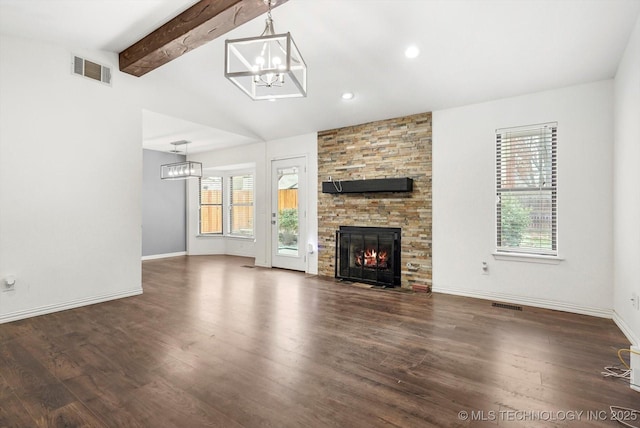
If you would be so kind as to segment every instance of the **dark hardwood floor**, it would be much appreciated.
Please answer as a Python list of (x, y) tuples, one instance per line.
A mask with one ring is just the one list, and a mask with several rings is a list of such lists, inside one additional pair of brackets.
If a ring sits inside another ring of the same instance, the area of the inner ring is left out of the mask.
[(492, 302), (439, 294), (432, 295), (367, 289), (288, 271), (245, 267), (253, 260), (220, 256), (193, 256), (143, 262), (143, 295), (0, 325), (0, 426), (129, 427), (306, 427), (553, 426), (616, 426), (609, 416), (609, 405), (640, 409), (640, 394), (631, 390), (625, 381), (603, 378), (600, 373), (604, 365), (618, 365), (616, 350), (630, 345), (611, 320), (525, 307), (522, 312), (491, 307)]

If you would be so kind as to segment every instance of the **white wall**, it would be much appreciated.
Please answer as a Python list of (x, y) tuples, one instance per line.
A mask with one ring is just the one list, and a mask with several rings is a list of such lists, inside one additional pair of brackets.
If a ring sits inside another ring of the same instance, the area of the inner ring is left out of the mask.
[[(14, 291), (0, 293), (0, 322), (87, 303), (141, 293), (140, 266), (141, 242), (141, 169), (142, 165), (141, 134), (141, 109), (127, 99), (127, 92), (134, 90), (131, 79), (115, 75), (113, 88), (70, 73), (71, 53), (64, 48), (2, 37), (0, 41), (0, 188), (0, 275), (14, 274), (18, 277)], [(114, 63), (115, 57), (93, 52), (91, 60)]]
[[(0, 322), (12, 320), (101, 301), (141, 293), (141, 196), (142, 174), (142, 108), (235, 132), (240, 130), (220, 112), (194, 95), (181, 92), (159, 80), (153, 73), (137, 78), (119, 72), (117, 54), (104, 52), (90, 52), (0, 35), (0, 224), (0, 278), (12, 274), (18, 278), (14, 290), (0, 292)], [(71, 74), (71, 53), (112, 66), (113, 85), (109, 86)]]
[(614, 114), (615, 132), (613, 177), (614, 179), (614, 319), (627, 335), (636, 345), (640, 344), (640, 310), (634, 309), (630, 300), (633, 292), (640, 297), (640, 16), (626, 48), (615, 78), (615, 93)]
[[(255, 163), (255, 241), (238, 238), (219, 236), (198, 236), (198, 183), (194, 179), (188, 183), (188, 229), (187, 246), (189, 255), (216, 254), (228, 254), (255, 257), (255, 265), (266, 267), (271, 267), (271, 228), (270, 224), (271, 200), (271, 160), (301, 156), (307, 157), (307, 182), (308, 186), (307, 209), (308, 217), (307, 240), (317, 249), (317, 134), (313, 133), (284, 139), (191, 155), (189, 159), (203, 163), (203, 169), (250, 163)], [(307, 257), (307, 273), (317, 274), (317, 256), (315, 252)]]
[[(433, 112), (433, 257), (434, 291), (500, 300), (602, 316), (610, 316), (613, 305), (611, 288), (612, 270), (612, 195), (613, 81), (603, 81), (594, 83)], [(558, 245), (561, 262), (552, 264), (497, 260), (492, 255), (495, 250), (495, 129), (541, 123), (558, 121)], [(489, 275), (481, 275), (481, 264), (484, 260), (489, 264)]]

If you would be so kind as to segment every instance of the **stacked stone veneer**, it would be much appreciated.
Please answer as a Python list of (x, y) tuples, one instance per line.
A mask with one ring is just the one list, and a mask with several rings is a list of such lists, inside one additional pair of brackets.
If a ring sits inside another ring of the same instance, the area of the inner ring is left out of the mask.
[[(403, 288), (411, 288), (414, 284), (431, 287), (432, 281), (432, 119), (431, 112), (320, 132), (318, 136), (318, 161), (319, 187), (318, 204), (319, 274), (333, 277), (335, 273), (335, 232), (341, 226), (402, 227), (402, 270), (401, 283)], [(408, 177), (414, 179), (413, 192), (401, 193), (322, 194), (321, 181), (327, 181), (330, 175), (334, 181)], [(408, 270), (407, 263), (420, 266), (417, 270)]]

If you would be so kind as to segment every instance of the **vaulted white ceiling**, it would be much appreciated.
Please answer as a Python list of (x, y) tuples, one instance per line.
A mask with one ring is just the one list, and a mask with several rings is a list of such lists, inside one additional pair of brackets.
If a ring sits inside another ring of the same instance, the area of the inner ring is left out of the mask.
[[(150, 73), (188, 91), (206, 96), (230, 117), (243, 125), (247, 135), (255, 135), (267, 140), (398, 116), (436, 110), (614, 77), (620, 59), (640, 10), (640, 0), (291, 0), (273, 11), (276, 32), (291, 32), (309, 68), (308, 98), (253, 102), (223, 77), (224, 39), (258, 35), (263, 31), (264, 17), (260, 17)], [(190, 0), (0, 0), (0, 33), (50, 41), (73, 47), (120, 51), (194, 3)], [(235, 145), (253, 141), (240, 135), (236, 141), (224, 130), (212, 130), (211, 139), (229, 138)], [(421, 49), (416, 59), (405, 58), (404, 51), (411, 44)], [(355, 98), (346, 102), (339, 97), (346, 91), (354, 92)], [(145, 133), (154, 137), (158, 145), (160, 130), (148, 129)]]

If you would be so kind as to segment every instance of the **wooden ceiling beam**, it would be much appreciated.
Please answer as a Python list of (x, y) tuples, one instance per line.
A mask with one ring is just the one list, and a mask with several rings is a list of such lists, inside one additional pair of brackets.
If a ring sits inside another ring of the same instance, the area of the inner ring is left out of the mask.
[[(262, 0), (202, 0), (118, 54), (120, 71), (139, 77), (200, 46), (267, 12), (267, 7)], [(289, 0), (278, 0), (274, 8)]]

